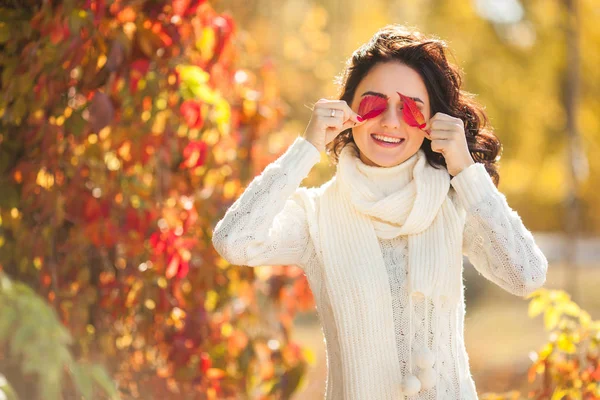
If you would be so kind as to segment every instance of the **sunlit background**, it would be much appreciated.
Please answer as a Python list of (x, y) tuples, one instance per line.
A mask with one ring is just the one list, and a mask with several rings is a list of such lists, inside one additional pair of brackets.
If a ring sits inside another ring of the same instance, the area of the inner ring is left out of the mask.
[[(464, 89), (477, 95), (477, 99), (484, 105), (503, 147), (500, 165), (500, 189), (534, 235), (551, 264), (546, 287), (566, 289), (577, 302), (595, 318), (600, 317), (600, 296), (597, 290), (600, 284), (600, 213), (594, 206), (600, 203), (600, 191), (594, 189), (600, 182), (600, 159), (593, 156), (600, 148), (600, 30), (596, 21), (600, 16), (600, 4), (594, 1), (442, 0), (386, 1), (240, 1), (220, 1), (217, 8), (231, 11), (249, 33), (252, 43), (263, 56), (271, 58), (275, 64), (282, 97), (288, 105), (288, 118), (280, 134), (267, 137), (276, 152), (280, 152), (295, 134), (302, 132), (310, 116), (307, 106), (323, 97), (334, 98), (338, 92), (332, 77), (339, 74), (347, 57), (380, 27), (391, 22), (404, 24), (447, 41), (452, 54), (450, 59), (464, 70)], [(532, 365), (531, 353), (547, 341), (542, 320), (528, 318), (528, 302), (509, 294), (480, 276), (465, 258), (467, 308), (465, 340), (475, 381), (479, 392), (521, 390), (527, 394), (527, 370)], [(308, 384), (296, 399), (316, 399), (324, 390), (325, 352), (322, 334), (315, 314), (311, 311), (297, 316), (294, 335), (314, 350), (316, 361), (309, 371)], [(325, 156), (303, 183), (308, 186), (318, 185), (331, 177), (334, 170)]]
[[(502, 146), (499, 189), (530, 230), (550, 263), (546, 288), (560, 291), (544, 292), (534, 299), (514, 297), (480, 276), (465, 258), (466, 302), (465, 340), (478, 393), (485, 399), (563, 398), (572, 399), (598, 389), (600, 327), (600, 190), (600, 2), (593, 0), (419, 0), (319, 1), (289, 0), (155, 1), (95, 0), (40, 2), (0, 2), (0, 63), (2, 86), (0, 101), (0, 399), (122, 398), (127, 399), (323, 399), (326, 374), (325, 343), (311, 293), (301, 270), (294, 266), (250, 267), (230, 265), (211, 248), (211, 230), (251, 180), (286, 149), (308, 124), (311, 105), (320, 98), (337, 96), (334, 80), (353, 51), (385, 24), (400, 23), (447, 41), (451, 60), (463, 70), (464, 86), (485, 108)], [(314, 187), (330, 179), (335, 169), (324, 154), (302, 185)]]

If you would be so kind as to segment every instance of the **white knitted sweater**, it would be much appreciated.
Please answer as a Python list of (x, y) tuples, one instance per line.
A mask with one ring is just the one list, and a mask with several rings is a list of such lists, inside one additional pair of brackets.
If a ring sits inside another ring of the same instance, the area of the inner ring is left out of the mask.
[[(325, 285), (323, 259), (318, 239), (310, 236), (303, 198), (317, 199), (325, 186), (313, 188), (298, 187), (322, 156), (317, 148), (299, 136), (287, 151), (255, 178), (215, 227), (212, 240), (214, 247), (223, 258), (236, 265), (258, 266), (269, 265), (297, 265), (304, 270), (314, 296), (326, 343), (327, 371), (325, 399), (330, 400), (397, 400), (397, 382), (384, 382), (374, 397), (359, 394), (358, 388), (371, 386), (374, 381), (381, 382), (381, 372), (370, 368), (369, 359), (355, 360), (363, 369), (358, 381), (351, 382), (345, 376), (340, 347), (334, 315)], [(499, 192), (482, 164), (476, 163), (452, 178), (449, 195), (455, 204), (466, 210), (462, 252), (482, 275), (514, 295), (523, 296), (542, 286), (546, 280), (547, 260), (516, 212), (509, 207), (503, 194)], [(437, 381), (436, 386), (405, 398), (412, 400), (478, 399), (471, 375), (464, 340), (465, 295), (455, 304), (429, 303), (426, 307), (422, 299), (412, 298), (414, 312), (408, 312), (407, 269), (407, 237), (399, 236), (392, 239), (378, 239), (387, 269), (393, 310), (381, 310), (394, 319), (396, 348), (384, 350), (396, 353), (402, 375), (406, 372), (410, 345), (413, 350), (427, 345), (435, 353)], [(365, 167), (361, 170), (379, 184), (384, 192), (393, 192), (410, 180), (410, 170), (402, 164), (389, 168)], [(429, 310), (429, 325), (434, 332), (425, 335), (425, 310)], [(407, 339), (410, 331), (413, 335), (412, 340)]]

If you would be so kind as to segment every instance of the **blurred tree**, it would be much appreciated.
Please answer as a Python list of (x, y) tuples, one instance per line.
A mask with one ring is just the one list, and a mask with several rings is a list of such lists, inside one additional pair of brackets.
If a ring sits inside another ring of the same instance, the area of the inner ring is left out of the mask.
[[(228, 265), (211, 247), (211, 231), (216, 222), (253, 176), (277, 155), (264, 139), (266, 133), (276, 138), (284, 112), (270, 63), (256, 63), (250, 68), (241, 67), (239, 55), (252, 51), (251, 40), (241, 40), (232, 16), (217, 12), (203, 0), (145, 1), (72, 0), (49, 2), (18, 2), (0, 5), (0, 188), (0, 269), (16, 280), (26, 282), (50, 302), (74, 339), (74, 358), (107, 366), (123, 398), (166, 399), (184, 394), (187, 399), (233, 398), (242, 392), (253, 398), (282, 398), (295, 391), (302, 378), (309, 354), (289, 339), (292, 317), (300, 307), (310, 307), (310, 301), (298, 303), (298, 297), (307, 295), (297, 268), (290, 266), (265, 271)], [(27, 399), (52, 398), (24, 376), (11, 382), (18, 393), (28, 393)], [(0, 360), (12, 355), (6, 347), (0, 349)], [(1, 306), (2, 317), (16, 310)], [(10, 365), (1, 363), (0, 374)], [(73, 396), (65, 387), (64, 396)]]

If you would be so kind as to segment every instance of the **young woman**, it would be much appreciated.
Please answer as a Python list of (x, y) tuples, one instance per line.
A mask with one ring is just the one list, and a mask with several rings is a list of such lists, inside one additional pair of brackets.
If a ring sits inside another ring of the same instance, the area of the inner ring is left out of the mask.
[[(531, 234), (497, 188), (499, 180), (496, 164), (501, 144), (491, 131), (483, 109), (462, 89), (458, 68), (446, 61), (446, 42), (391, 24), (383, 28), (352, 54), (339, 81), (341, 88), (339, 100), (319, 99), (305, 131), (282, 155), (255, 178), (214, 229), (213, 244), (222, 257), (235, 264), (252, 266), (294, 264), (303, 268), (313, 291), (326, 342), (328, 369), (325, 399), (344, 400), (439, 399), (478, 399), (464, 343), (463, 254), (487, 278), (514, 295), (523, 296), (544, 285), (548, 263)], [(326, 150), (337, 167), (335, 177), (318, 188), (298, 187)]]

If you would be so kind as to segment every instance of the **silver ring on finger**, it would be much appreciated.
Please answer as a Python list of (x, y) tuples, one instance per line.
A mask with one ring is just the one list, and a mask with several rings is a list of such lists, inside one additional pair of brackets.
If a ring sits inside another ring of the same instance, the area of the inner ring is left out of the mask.
[(332, 109), (331, 112), (330, 116), (333, 117), (335, 117), (336, 109)]

